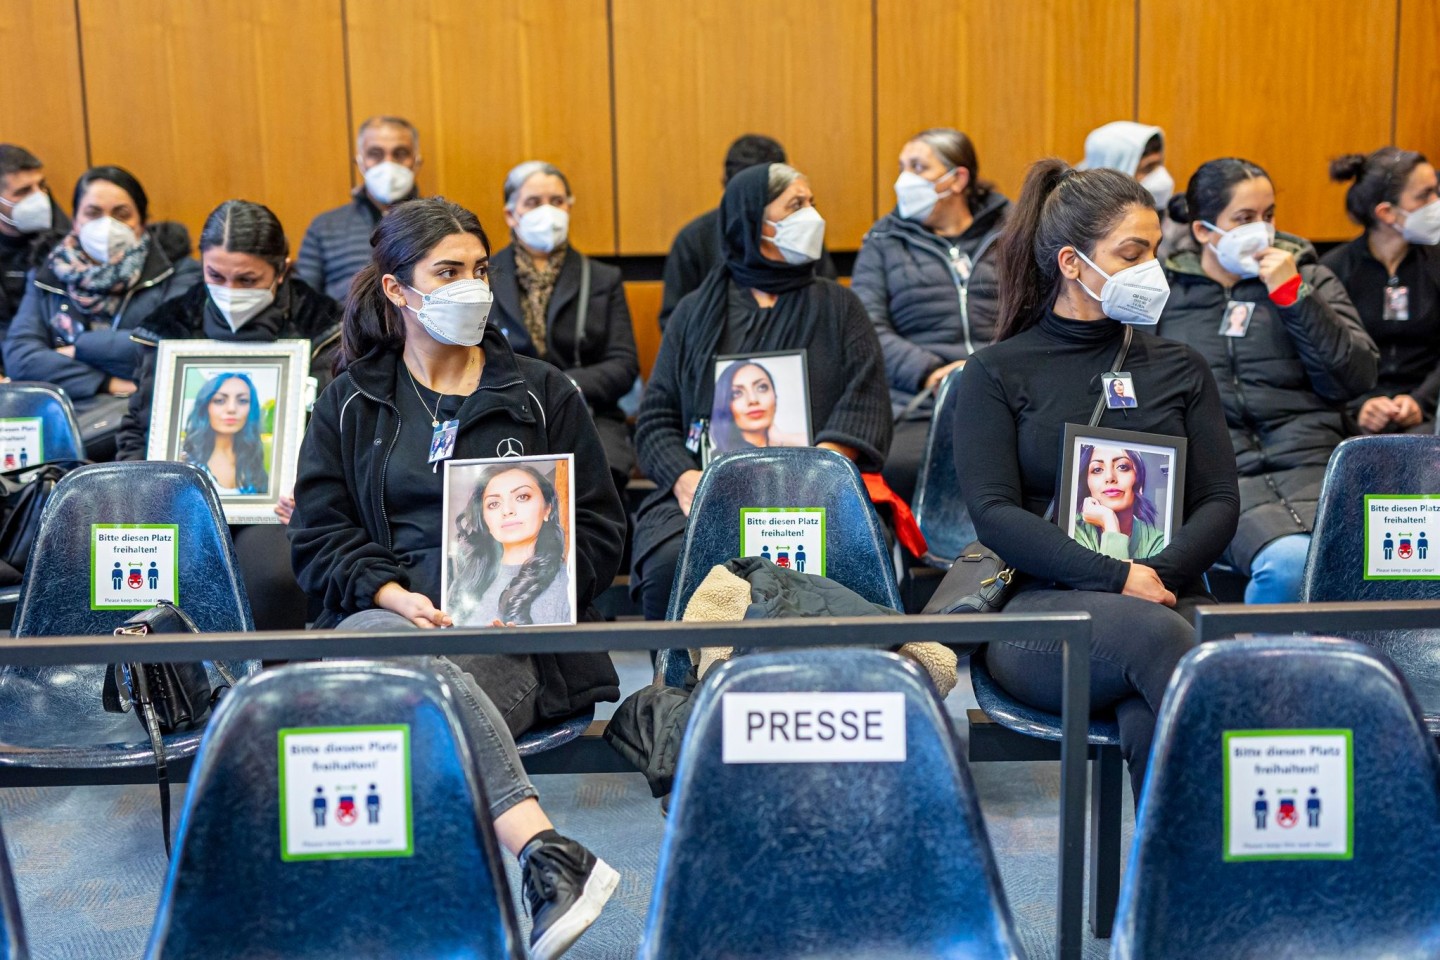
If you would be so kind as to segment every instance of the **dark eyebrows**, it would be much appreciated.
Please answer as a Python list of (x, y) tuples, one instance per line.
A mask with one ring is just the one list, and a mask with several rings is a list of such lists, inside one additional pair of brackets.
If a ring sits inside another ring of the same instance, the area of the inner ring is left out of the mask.
[(437, 260), (430, 265), (433, 267), (446, 266), (463, 267), (464, 265), (461, 261), (451, 260)]
[(1147, 249), (1151, 247), (1152, 245), (1151, 241), (1145, 238), (1136, 236), (1130, 236), (1121, 241), (1121, 244), (1130, 243), (1136, 243)]

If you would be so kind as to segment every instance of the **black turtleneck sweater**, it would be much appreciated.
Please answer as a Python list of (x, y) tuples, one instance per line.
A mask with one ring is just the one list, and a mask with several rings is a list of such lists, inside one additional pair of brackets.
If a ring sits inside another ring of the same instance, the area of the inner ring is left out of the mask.
[[(1112, 320), (1078, 321), (1047, 314), (1036, 327), (979, 351), (971, 358), (958, 385), (962, 416), (956, 422), (955, 450), (959, 481), (980, 540), (1033, 581), (1053, 582), (1076, 589), (1122, 592), (1130, 566), (1083, 547), (1042, 516), (1057, 493), (1065, 423), (1087, 424), (1120, 344), (1124, 326)], [(1200, 592), (1200, 577), (1219, 558), (1235, 532), (1240, 509), (1234, 456), (1215, 382), (1206, 361), (1189, 346), (1154, 336), (1137, 328), (1123, 369), (1133, 377), (1137, 408), (1105, 410), (1099, 426), (1188, 438), (1183, 524), (1163, 551), (1145, 561), (1177, 595)]]

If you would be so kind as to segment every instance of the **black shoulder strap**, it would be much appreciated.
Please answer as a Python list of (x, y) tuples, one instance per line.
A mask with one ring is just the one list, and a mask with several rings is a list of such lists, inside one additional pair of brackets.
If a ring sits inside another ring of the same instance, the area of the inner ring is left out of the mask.
[(575, 366), (582, 366), (582, 357), (581, 353), (588, 316), (588, 304), (591, 287), (591, 264), (589, 259), (576, 251), (581, 261), (581, 281), (579, 293), (575, 337)]
[[(1133, 327), (1127, 324), (1124, 329), (1123, 339), (1119, 349), (1109, 369), (1101, 373), (1117, 372), (1122, 371), (1131, 343), (1133, 335)], [(1096, 403), (1088, 424), (1091, 428), (1097, 426), (1106, 408), (1106, 392), (1102, 380), (1101, 394)]]

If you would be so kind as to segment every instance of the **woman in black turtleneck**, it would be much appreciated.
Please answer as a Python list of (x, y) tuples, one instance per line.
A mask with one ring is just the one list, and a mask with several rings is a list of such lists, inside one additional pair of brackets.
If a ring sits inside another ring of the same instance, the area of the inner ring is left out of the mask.
[[(1209, 602), (1202, 575), (1223, 553), (1236, 528), (1239, 506), (1235, 464), (1218, 393), (1207, 363), (1190, 347), (1135, 330), (1125, 363), (1138, 406), (1104, 411), (1099, 426), (1187, 438), (1184, 519), (1163, 551), (1140, 562), (1120, 561), (1085, 548), (1044, 517), (1058, 487), (1065, 423), (1087, 424), (1123, 338), (1124, 325), (1106, 314), (1153, 325), (1168, 292), (1163, 275), (1119, 277), (1142, 284), (1151, 309), (1135, 312), (1129, 297), (1101, 303), (1108, 277), (1153, 261), (1162, 236), (1151, 196), (1132, 178), (1109, 170), (1075, 171), (1056, 159), (1034, 165), (1000, 243), (1000, 305), (997, 343), (976, 353), (959, 381), (960, 409), (955, 446), (959, 479), (979, 538), (1020, 572), (1006, 612), (1088, 612), (1094, 617), (1091, 703), (1097, 711), (1113, 709), (1137, 798), (1163, 693), (1175, 665), (1195, 641), (1187, 615), (1195, 604)], [(997, 683), (1022, 702), (1058, 713), (1061, 699), (1061, 646), (1056, 641), (991, 644), (984, 656)]]

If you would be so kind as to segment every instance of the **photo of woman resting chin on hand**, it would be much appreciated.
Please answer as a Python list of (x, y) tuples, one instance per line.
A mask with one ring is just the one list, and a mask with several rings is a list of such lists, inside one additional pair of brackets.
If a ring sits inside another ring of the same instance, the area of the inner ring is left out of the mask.
[(1165, 545), (1164, 523), (1147, 491), (1145, 461), (1137, 451), (1111, 446), (1085, 444), (1081, 446), (1078, 477), (1083, 481), (1077, 494), (1077, 516), (1075, 539), (1083, 546), (1119, 560), (1146, 559), (1159, 552)]

